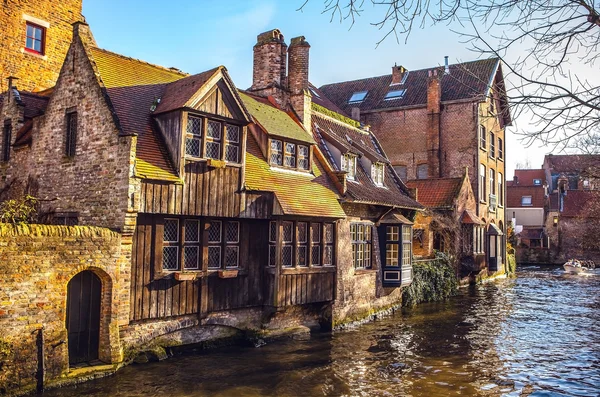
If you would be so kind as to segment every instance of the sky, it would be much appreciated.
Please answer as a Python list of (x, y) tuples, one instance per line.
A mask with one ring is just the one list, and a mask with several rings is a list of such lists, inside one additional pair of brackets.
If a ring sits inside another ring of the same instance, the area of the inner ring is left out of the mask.
[[(317, 86), (330, 83), (382, 75), (391, 73), (391, 67), (397, 64), (411, 70), (435, 67), (444, 64), (444, 56), (449, 56), (450, 64), (478, 59), (481, 55), (471, 51), (449, 27), (441, 25), (414, 30), (407, 42), (390, 37), (377, 46), (386, 33), (371, 24), (382, 17), (382, 9), (373, 7), (369, 1), (365, 1), (362, 15), (352, 26), (348, 20), (340, 22), (339, 17), (331, 21), (331, 14), (324, 14), (324, 0), (310, 0), (299, 10), (306, 0), (180, 0), (174, 1), (142, 0), (83, 0), (83, 13), (90, 26), (99, 47), (124, 55), (167, 67), (175, 67), (191, 74), (198, 73), (222, 64), (227, 68), (236, 86), (245, 89), (251, 85), (253, 49), (258, 34), (274, 28), (280, 29), (287, 42), (293, 37), (305, 36), (310, 45), (310, 81)], [(510, 180), (516, 164), (529, 161), (533, 168), (541, 167), (544, 155), (550, 150), (536, 145), (527, 148), (517, 138), (520, 120), (515, 120), (514, 125), (506, 129), (506, 176)]]

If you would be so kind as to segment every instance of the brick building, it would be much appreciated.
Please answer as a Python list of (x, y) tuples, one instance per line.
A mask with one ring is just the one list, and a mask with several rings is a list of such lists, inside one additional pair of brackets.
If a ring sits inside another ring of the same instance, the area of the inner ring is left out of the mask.
[(54, 86), (57, 79), (72, 38), (72, 23), (85, 20), (82, 15), (82, 0), (61, 0), (60, 2), (48, 0), (11, 0), (5, 1), (0, 6), (0, 24), (2, 31), (0, 38), (0, 81), (3, 86), (0, 92), (6, 89), (5, 83), (7, 78), (11, 76), (16, 78), (14, 84), (21, 89), (29, 91), (41, 91)]
[(512, 181), (507, 181), (507, 217), (511, 222), (520, 238), (520, 244), (524, 244), (528, 247), (540, 247), (547, 246), (547, 241), (544, 229), (545, 220), (546, 192), (547, 183), (546, 185), (545, 171), (542, 169), (532, 169), (528, 170), (515, 170), (514, 176)]
[(502, 271), (503, 267), (489, 249), (490, 241), (496, 239), (496, 234), (505, 232), (505, 141), (504, 130), (511, 122), (505, 90), (500, 59), (487, 59), (430, 69), (410, 71), (401, 66), (393, 66), (392, 74), (351, 81), (324, 85), (319, 89), (347, 115), (370, 126), (381, 142), (395, 169), (403, 180), (460, 177), (467, 166), (475, 170), (469, 177), (476, 197), (476, 214), (487, 226), (486, 250), (489, 269), (493, 271)]

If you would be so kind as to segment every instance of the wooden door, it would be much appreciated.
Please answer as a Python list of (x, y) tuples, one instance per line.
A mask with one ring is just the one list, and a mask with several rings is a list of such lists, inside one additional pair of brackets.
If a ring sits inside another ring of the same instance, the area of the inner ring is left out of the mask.
[(91, 361), (98, 359), (100, 320), (101, 290), (101, 282), (97, 275), (90, 271), (83, 271), (72, 278), (67, 287), (67, 308), (66, 325), (68, 333), (68, 340), (69, 360), (70, 364), (74, 364)]

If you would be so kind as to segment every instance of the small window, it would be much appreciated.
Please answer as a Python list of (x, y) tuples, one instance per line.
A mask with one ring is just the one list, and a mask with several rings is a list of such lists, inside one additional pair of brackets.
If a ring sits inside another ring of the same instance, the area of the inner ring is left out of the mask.
[(487, 149), (487, 147), (486, 140), (487, 138), (486, 133), (487, 135), (486, 129), (484, 126), (480, 126), (480, 147), (485, 150)]
[(285, 148), (284, 165), (291, 168), (296, 168), (296, 145), (292, 143), (286, 142), (285, 144)]
[(10, 149), (12, 137), (12, 126), (9, 120), (4, 125), (3, 131), (3, 135), (2, 160), (4, 162), (8, 162), (10, 159)]
[(504, 199), (503, 188), (503, 174), (499, 172), (498, 175), (498, 193), (497, 191), (498, 197), (498, 204), (499, 206), (503, 206), (504, 204), (503, 197)]
[(490, 133), (490, 148), (489, 157), (494, 158), (495, 156), (495, 134), (491, 132)]
[(503, 140), (500, 138), (498, 138), (498, 159), (503, 159)]
[(428, 164), (421, 164), (417, 166), (417, 179), (427, 179), (428, 177)]
[(398, 165), (400, 166), (395, 166), (393, 167), (397, 174), (400, 178), (401, 180), (406, 181), (407, 177), (407, 168), (406, 166)]
[(541, 179), (533, 179), (533, 184), (537, 186), (537, 185), (541, 185)]
[(309, 170), (310, 166), (309, 155), (309, 147), (304, 145), (298, 145), (298, 168), (299, 168), (303, 170)]
[(44, 27), (28, 22), (26, 24), (26, 38), (25, 49), (30, 52), (42, 55), (44, 55), (45, 47), (45, 40), (46, 30)]
[(371, 176), (374, 183), (378, 186), (384, 186), (384, 173), (385, 165), (382, 163), (373, 163), (371, 169)]
[(179, 269), (179, 219), (165, 219), (163, 229), (163, 248), (162, 269), (168, 271), (175, 271)]
[(480, 163), (479, 176), (479, 198), (481, 202), (485, 202), (486, 200), (486, 169), (485, 165), (481, 164)]
[(348, 102), (349, 103), (357, 103), (362, 102), (365, 98), (368, 92), (369, 91), (357, 91), (359, 92), (354, 92)]
[(392, 90), (387, 93), (384, 99), (387, 100), (395, 99), (399, 99), (403, 98), (406, 92), (406, 89), (402, 89), (398, 90)]
[(280, 140), (271, 139), (271, 147), (270, 164), (281, 166), (283, 165), (283, 142)]
[(212, 159), (221, 159), (221, 151), (222, 131), (221, 129), (222, 125), (220, 122), (209, 120), (207, 124), (206, 141), (206, 152), (205, 157)]
[(66, 122), (65, 150), (65, 155), (69, 157), (75, 156), (76, 152), (77, 130), (77, 112), (71, 112), (67, 113)]
[(227, 124), (226, 128), (225, 159), (226, 161), (236, 163), (240, 163), (240, 144), (241, 128), (238, 126)]
[(203, 120), (202, 118), (189, 115), (187, 120), (186, 143), (186, 154), (190, 156), (197, 157), (201, 157), (202, 141), (202, 126)]
[(412, 262), (412, 226), (408, 225), (402, 225), (402, 263), (403, 267), (411, 266)]
[(532, 196), (522, 196), (521, 203), (522, 206), (532, 206)]
[(491, 169), (489, 171), (490, 194), (493, 195), (497, 194), (496, 193), (495, 180), (495, 170)]
[(356, 180), (356, 162), (357, 156), (352, 154), (348, 153), (341, 157), (341, 170), (347, 172), (346, 179), (351, 180)]
[(368, 269), (372, 267), (371, 261), (372, 255), (372, 228), (371, 224), (355, 223), (350, 224), (350, 229), (352, 248), (352, 257), (355, 270), (356, 269)]
[(282, 244), (281, 259), (283, 267), (293, 267), (293, 254), (293, 232), (294, 222), (282, 222)]

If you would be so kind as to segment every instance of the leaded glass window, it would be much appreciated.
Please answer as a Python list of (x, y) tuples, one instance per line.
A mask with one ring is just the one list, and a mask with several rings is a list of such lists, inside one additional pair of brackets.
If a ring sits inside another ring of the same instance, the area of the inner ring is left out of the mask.
[(293, 222), (282, 222), (282, 250), (281, 254), (282, 258), (282, 266), (287, 267), (293, 266), (292, 260), (293, 242)]
[(202, 151), (202, 129), (203, 119), (199, 117), (188, 115), (186, 135), (186, 154), (190, 156), (198, 157), (202, 157), (201, 149)]
[(307, 256), (308, 244), (308, 228), (306, 222), (298, 222), (297, 225), (297, 266), (303, 267), (308, 266)]
[(356, 223), (352, 223), (350, 226), (350, 230), (352, 246), (352, 255), (354, 267), (357, 269), (366, 269), (371, 268), (372, 227), (370, 224)]
[(222, 125), (220, 122), (209, 120), (207, 124), (206, 141), (206, 153), (205, 157), (213, 159), (221, 159), (221, 148), (222, 134), (221, 129)]
[(240, 157), (239, 153), (241, 133), (241, 128), (238, 126), (228, 124), (226, 127), (226, 135), (225, 156), (225, 160), (229, 162), (240, 163)]
[(280, 166), (283, 165), (283, 142), (280, 140), (271, 139), (271, 149), (270, 162), (271, 164)]
[(169, 271), (178, 270), (179, 268), (179, 219), (165, 219), (163, 229), (163, 247), (162, 268)]
[(284, 165), (291, 168), (296, 168), (296, 145), (292, 143), (286, 142), (285, 144), (285, 148)]
[(304, 145), (298, 145), (298, 168), (299, 168), (303, 170), (309, 170), (310, 166), (309, 155), (309, 147)]
[(321, 266), (321, 223), (311, 223), (311, 264), (314, 266)]

